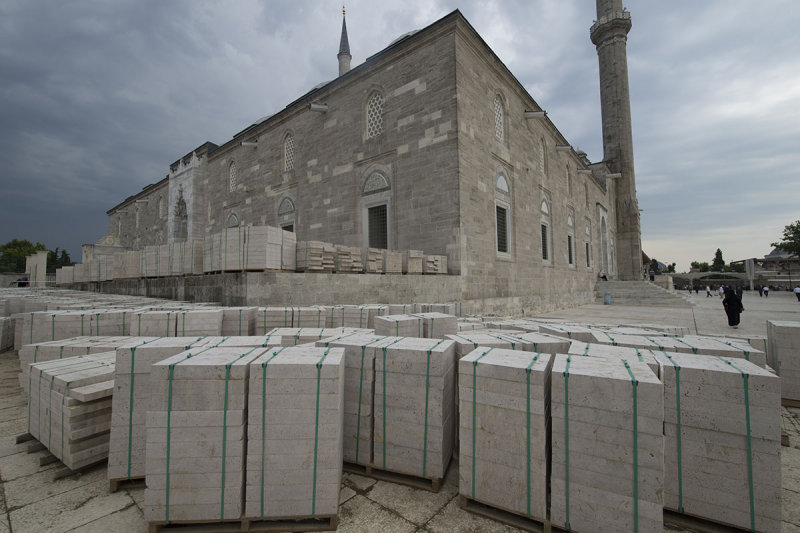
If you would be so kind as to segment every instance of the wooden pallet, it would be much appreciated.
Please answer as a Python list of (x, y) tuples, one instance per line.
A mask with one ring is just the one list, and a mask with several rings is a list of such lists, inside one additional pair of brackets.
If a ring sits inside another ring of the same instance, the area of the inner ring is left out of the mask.
[(552, 531), (559, 532), (564, 531), (559, 528), (553, 528), (548, 520), (539, 520), (516, 514), (481, 503), (462, 495), (459, 495), (459, 506), (468, 512), (486, 518), (526, 531), (538, 533), (548, 533)]
[(142, 476), (141, 477), (125, 478), (109, 479), (109, 492), (114, 493), (121, 489), (137, 489), (146, 487), (145, 478), (146, 477)]
[(383, 470), (370, 465), (362, 465), (348, 462), (344, 462), (343, 467), (343, 471), (381, 480), (391, 482), (434, 492), (440, 492), (442, 478), (426, 478)]
[(683, 528), (700, 533), (738, 533), (751, 530), (734, 526), (729, 524), (721, 523), (707, 519), (671, 510), (664, 508), (664, 524)]
[(185, 521), (165, 523), (161, 522), (149, 522), (148, 527), (149, 533), (169, 532), (188, 533), (229, 533), (250, 532), (254, 533), (281, 532), (302, 532), (335, 531), (338, 527), (338, 515), (311, 518), (283, 518), (259, 520), (252, 519), (228, 520), (215, 522), (201, 521)]

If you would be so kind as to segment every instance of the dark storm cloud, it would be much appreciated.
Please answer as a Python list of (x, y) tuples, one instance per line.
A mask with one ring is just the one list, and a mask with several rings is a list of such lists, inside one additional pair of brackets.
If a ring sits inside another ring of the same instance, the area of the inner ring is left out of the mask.
[[(220, 143), (264, 115), (273, 114), (318, 83), (335, 78), (342, 4), (331, 0), (211, 1), (93, 1), (57, 2), (6, 0), (0, 6), (0, 243), (17, 236), (67, 248), (76, 257), (81, 242), (93, 242), (107, 232), (106, 210), (147, 185), (163, 178), (170, 163), (207, 140)], [(629, 36), (628, 50), (637, 180), (646, 252), (684, 267), (722, 247), (727, 259), (764, 254), (784, 224), (797, 218), (798, 121), (800, 74), (798, 12), (791, 0), (776, 1), (756, 10), (749, 0), (698, 2), (631, 2), (633, 28)], [(403, 1), (368, 2), (348, 2), (347, 19), (354, 67), (404, 33), (427, 25), (458, 8), (543, 108), (568, 140), (595, 160), (602, 159), (597, 57), (587, 33), (595, 17), (593, 2), (587, 0)], [(741, 214), (731, 223), (730, 212)]]

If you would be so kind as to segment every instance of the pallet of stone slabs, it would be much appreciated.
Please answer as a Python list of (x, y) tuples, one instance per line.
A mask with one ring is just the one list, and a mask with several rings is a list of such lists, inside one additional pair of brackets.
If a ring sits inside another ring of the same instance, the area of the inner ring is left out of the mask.
[(130, 489), (144, 489), (146, 486), (145, 476), (139, 476), (141, 477), (121, 478), (109, 479), (109, 492), (112, 493), (116, 492), (121, 489), (125, 490)]
[(558, 527), (552, 527), (549, 521), (542, 521), (513, 513), (491, 506), (485, 504), (469, 498), (463, 495), (459, 495), (458, 500), (459, 507), (470, 513), (499, 522), (506, 525), (525, 531), (537, 533), (542, 533), (551, 531), (560, 533), (566, 531)]
[(738, 527), (683, 513), (664, 508), (664, 526), (674, 526), (696, 532), (701, 533), (737, 533), (751, 530)]
[(338, 527), (338, 515), (325, 516), (302, 518), (280, 518), (264, 520), (256, 520), (248, 519), (211, 522), (194, 521), (160, 522), (148, 522), (148, 533), (170, 532), (185, 533), (229, 533), (250, 532), (254, 533), (265, 532), (302, 532), (335, 531)]
[(362, 465), (345, 461), (343, 464), (343, 471), (376, 479), (404, 485), (433, 492), (439, 492), (442, 482), (442, 478), (426, 478), (384, 470), (372, 465)]

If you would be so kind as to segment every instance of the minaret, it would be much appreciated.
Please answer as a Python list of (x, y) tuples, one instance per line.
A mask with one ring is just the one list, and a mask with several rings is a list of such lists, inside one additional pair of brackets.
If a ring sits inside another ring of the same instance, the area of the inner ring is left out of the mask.
[(339, 76), (340, 76), (346, 73), (350, 70), (350, 63), (352, 58), (350, 51), (345, 18), (345, 9), (344, 5), (342, 11), (343, 15), (343, 19), (339, 53), (337, 55), (339, 66)]
[(612, 174), (620, 173), (621, 177), (614, 180), (616, 196), (616, 258), (619, 280), (641, 280), (641, 237), (640, 220), (636, 193), (626, 49), (627, 35), (631, 27), (630, 13), (623, 9), (621, 0), (596, 0), (597, 20), (590, 29), (590, 37), (598, 52), (600, 83), (604, 159)]

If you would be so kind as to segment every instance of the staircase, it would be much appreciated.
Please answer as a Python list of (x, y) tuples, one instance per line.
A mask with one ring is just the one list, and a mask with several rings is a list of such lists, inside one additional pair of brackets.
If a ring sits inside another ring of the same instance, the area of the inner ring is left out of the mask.
[(694, 305), (689, 299), (688, 295), (667, 290), (648, 281), (605, 281), (599, 280), (596, 286), (596, 303), (604, 303), (605, 294), (609, 294), (611, 298), (611, 305), (618, 305), (664, 307), (690, 307)]

